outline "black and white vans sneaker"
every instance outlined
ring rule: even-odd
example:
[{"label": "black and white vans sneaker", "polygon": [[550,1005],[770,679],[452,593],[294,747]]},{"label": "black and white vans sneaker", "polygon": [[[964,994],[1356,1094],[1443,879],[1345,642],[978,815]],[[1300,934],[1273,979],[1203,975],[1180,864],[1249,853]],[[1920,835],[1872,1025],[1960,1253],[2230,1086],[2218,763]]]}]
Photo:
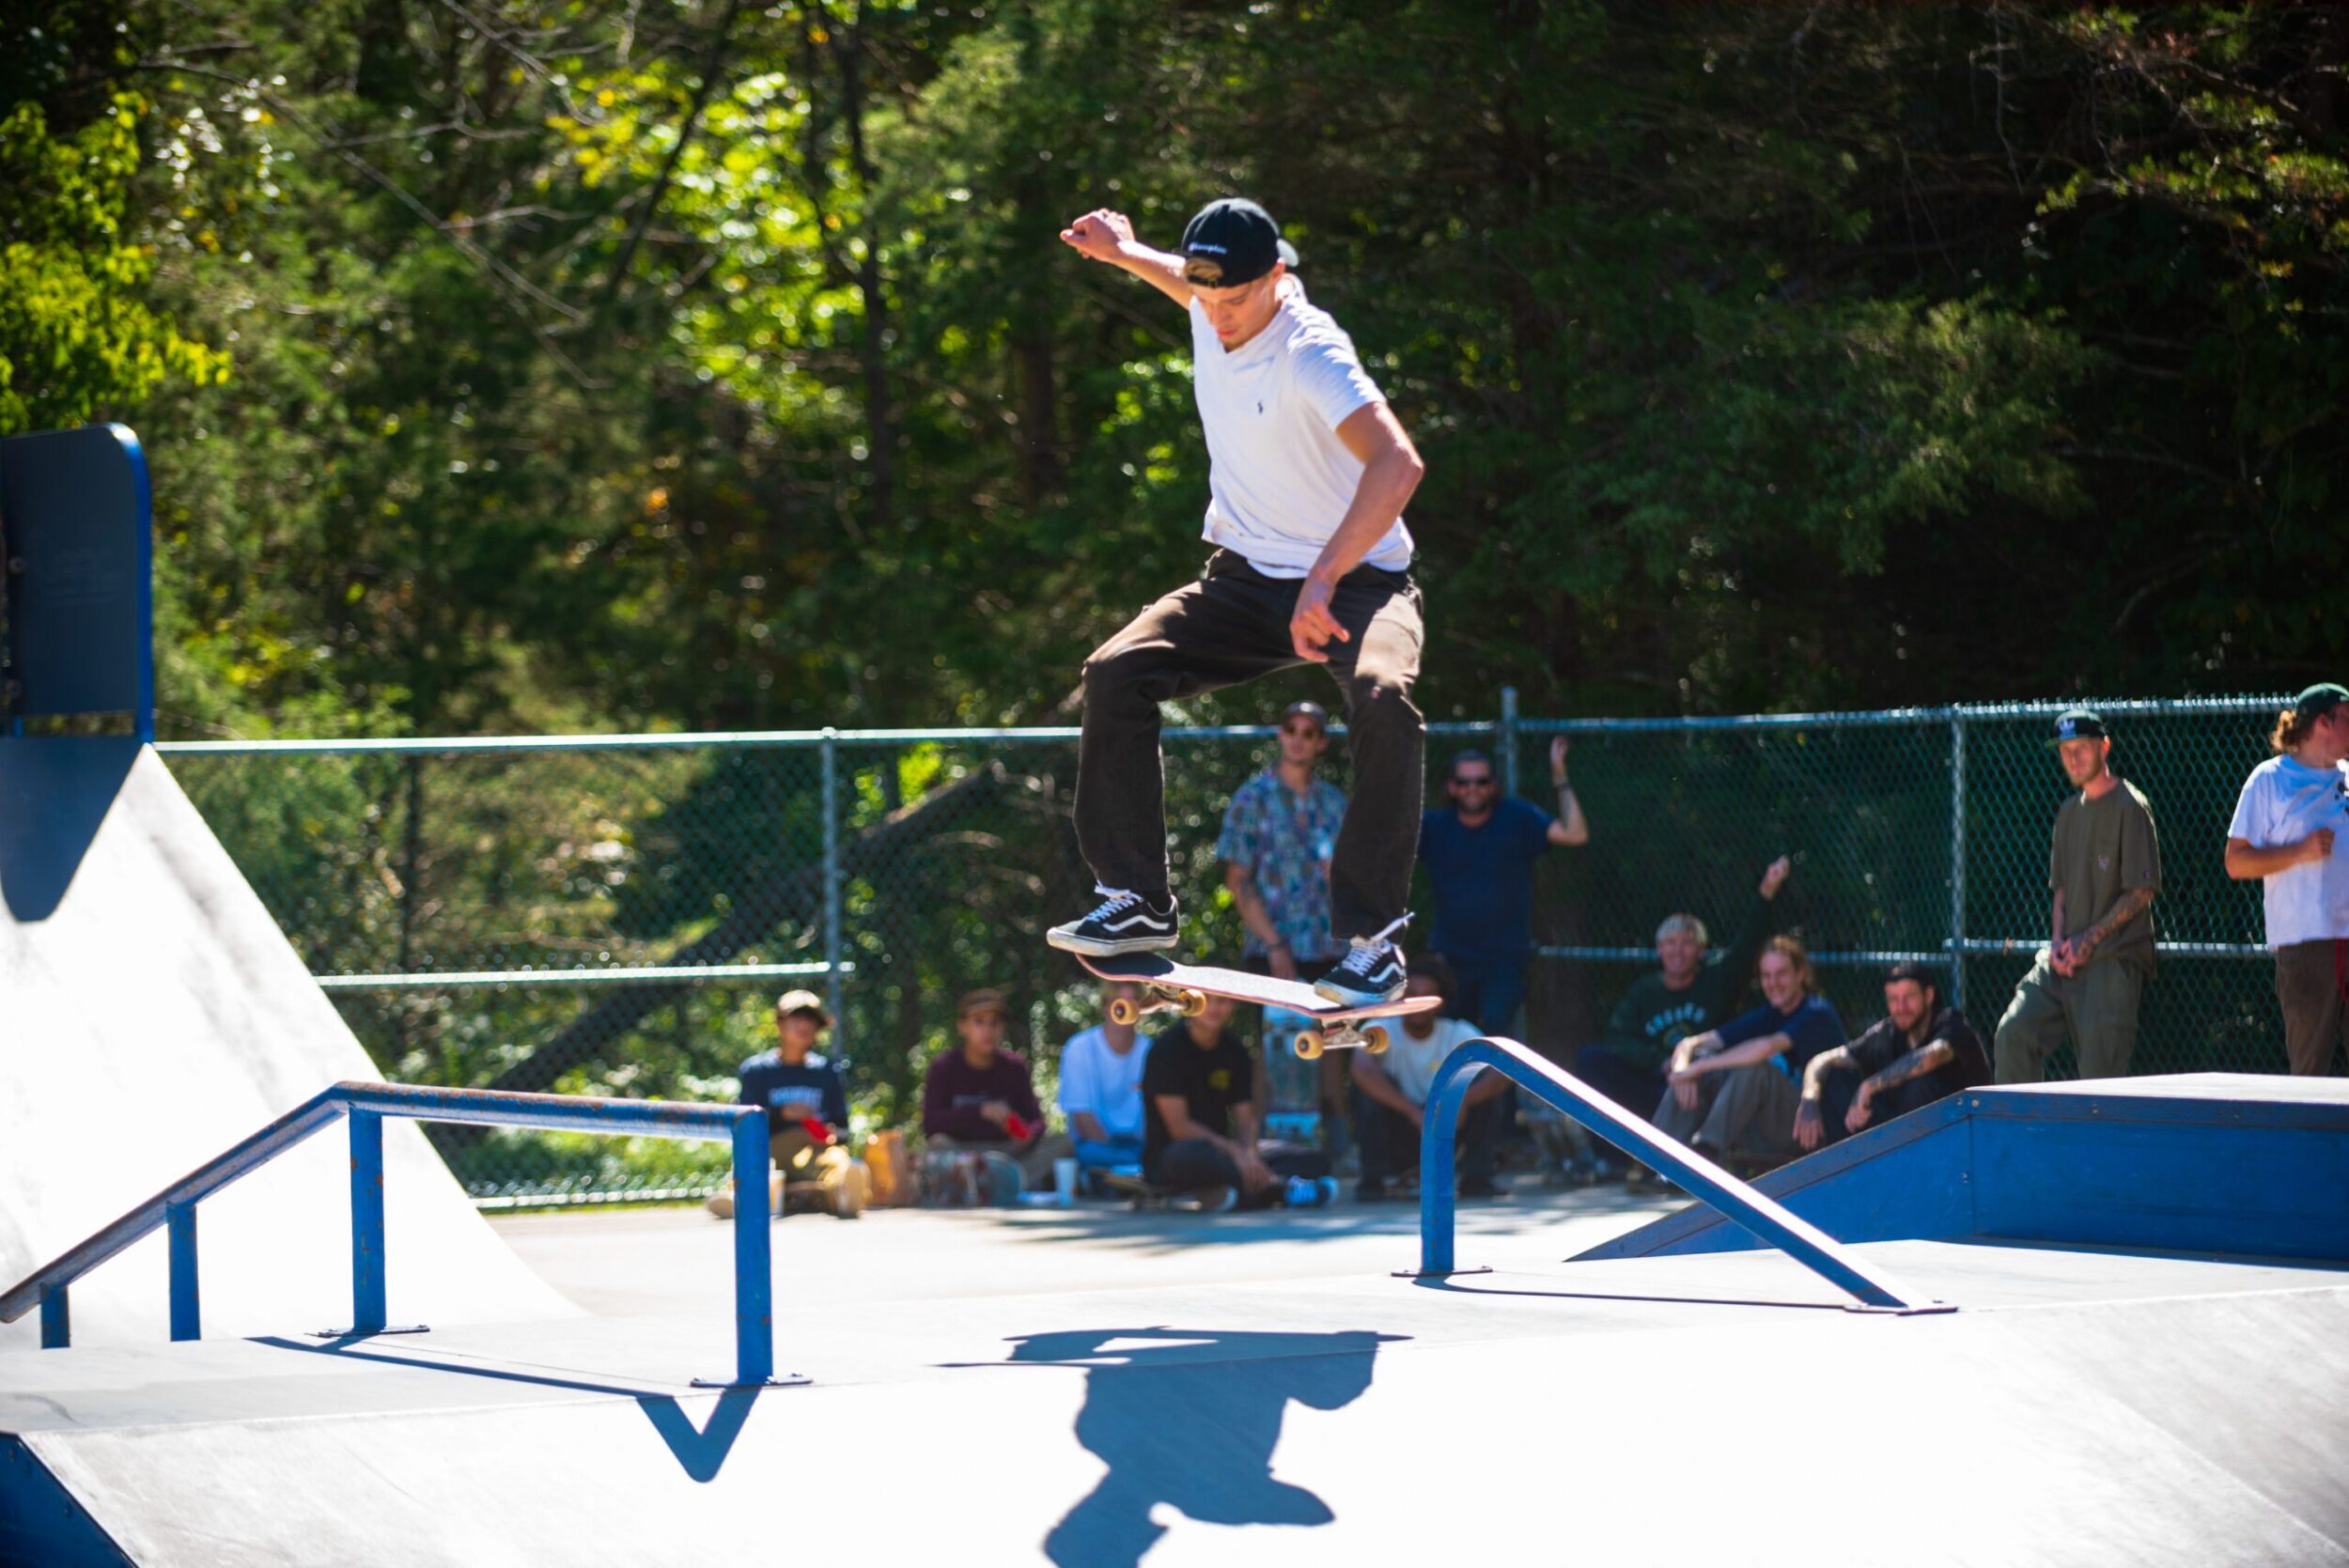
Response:
[{"label": "black and white vans sneaker", "polygon": [[1390,939],[1410,919],[1406,913],[1372,938],[1353,938],[1349,953],[1314,986],[1316,995],[1340,1006],[1360,1007],[1397,1000],[1406,993],[1408,975],[1401,949]]},{"label": "black and white vans sneaker", "polygon": [[1128,891],[1096,887],[1107,901],[1084,917],[1051,928],[1047,935],[1050,946],[1100,957],[1175,947],[1178,938],[1177,906],[1171,894],[1153,897]]}]

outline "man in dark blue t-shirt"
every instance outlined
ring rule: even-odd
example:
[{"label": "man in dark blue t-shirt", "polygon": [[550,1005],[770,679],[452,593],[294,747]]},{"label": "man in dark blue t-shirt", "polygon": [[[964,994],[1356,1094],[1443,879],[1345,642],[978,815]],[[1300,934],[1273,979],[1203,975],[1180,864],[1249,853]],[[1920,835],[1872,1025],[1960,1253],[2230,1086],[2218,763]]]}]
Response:
[{"label": "man in dark blue t-shirt", "polygon": [[1555,818],[1527,801],[1498,798],[1499,782],[1490,757],[1479,751],[1464,751],[1454,757],[1447,784],[1451,806],[1423,814],[1418,857],[1428,877],[1436,908],[1427,947],[1447,960],[1458,986],[1452,1006],[1487,1033],[1514,1034],[1524,996],[1526,966],[1532,951],[1532,865],[1550,846],[1587,846],[1590,829],[1566,773],[1567,739],[1556,737],[1550,750],[1551,775],[1561,812]]},{"label": "man in dark blue t-shirt", "polygon": [[[848,1113],[844,1080],[837,1065],[813,1049],[831,1020],[821,1001],[812,990],[797,989],[785,993],[776,1004],[777,1047],[741,1063],[739,1102],[766,1109],[772,1163],[787,1188],[808,1184],[819,1188],[828,1206],[844,1217],[862,1212],[869,1180],[863,1163],[852,1158],[848,1149]],[[720,1192],[708,1204],[723,1218],[731,1218],[733,1203],[730,1192]],[[782,1213],[782,1190],[774,1193],[772,1212]]]}]

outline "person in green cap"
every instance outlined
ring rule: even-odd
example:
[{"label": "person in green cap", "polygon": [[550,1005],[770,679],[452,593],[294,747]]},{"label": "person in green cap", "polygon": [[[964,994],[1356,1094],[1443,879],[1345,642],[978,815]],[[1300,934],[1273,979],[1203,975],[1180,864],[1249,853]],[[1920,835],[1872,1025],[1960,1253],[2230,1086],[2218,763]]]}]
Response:
[{"label": "person in green cap", "polygon": [[2057,812],[2050,860],[2051,939],[2019,984],[1996,1032],[1995,1067],[1999,1083],[2041,1081],[2046,1059],[2068,1034],[2076,1048],[2080,1079],[2125,1076],[2132,1054],[2142,988],[2154,970],[2155,933],[2149,911],[2161,883],[2157,833],[2146,796],[2109,769],[2110,740],[2100,716],[2082,707],[2061,714],[2049,743],[2076,791]]},{"label": "person in green cap", "polygon": [[2275,754],[2253,769],[2243,786],[2227,838],[2224,865],[2231,878],[2263,880],[2267,945],[2277,954],[2275,986],[2283,1016],[2287,1056],[2294,1076],[2321,1076],[2329,1073],[2349,1011],[2349,689],[2334,683],[2311,684],[2279,713],[2268,741]]}]

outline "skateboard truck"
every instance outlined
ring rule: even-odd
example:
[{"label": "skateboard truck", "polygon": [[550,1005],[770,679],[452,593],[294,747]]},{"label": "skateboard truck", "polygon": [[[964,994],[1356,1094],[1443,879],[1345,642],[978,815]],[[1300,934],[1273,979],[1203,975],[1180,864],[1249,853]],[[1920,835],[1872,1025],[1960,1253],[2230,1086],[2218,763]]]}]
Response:
[{"label": "skateboard truck", "polygon": [[1374,1024],[1361,1030],[1350,1024],[1341,1023],[1328,1030],[1309,1029],[1299,1031],[1293,1039],[1292,1048],[1298,1057],[1306,1061],[1315,1060],[1329,1048],[1361,1048],[1375,1056],[1383,1054],[1390,1045],[1388,1032],[1382,1025]]},{"label": "skateboard truck", "polygon": [[1206,1009],[1207,996],[1203,992],[1182,988],[1149,985],[1144,987],[1147,1000],[1140,1002],[1125,997],[1113,998],[1107,1008],[1111,1021],[1120,1027],[1133,1027],[1143,1015],[1159,1012],[1173,1012],[1185,1018],[1201,1017]]}]

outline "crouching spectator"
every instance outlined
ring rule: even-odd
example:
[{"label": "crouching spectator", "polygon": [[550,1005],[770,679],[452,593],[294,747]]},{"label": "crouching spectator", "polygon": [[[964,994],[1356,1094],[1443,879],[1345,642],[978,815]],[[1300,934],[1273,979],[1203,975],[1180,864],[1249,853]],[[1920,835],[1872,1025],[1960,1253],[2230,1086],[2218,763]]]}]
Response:
[{"label": "crouching spectator", "polygon": [[1228,999],[1209,996],[1204,1012],[1158,1035],[1148,1047],[1142,1083],[1145,1112],[1144,1175],[1156,1187],[1190,1192],[1204,1210],[1216,1211],[1285,1203],[1296,1206],[1326,1205],[1335,1195],[1327,1157],[1315,1150],[1259,1143],[1259,1111],[1253,1101],[1253,1059],[1229,1024],[1235,1006]]},{"label": "crouching spectator", "polygon": [[[799,988],[783,994],[775,1007],[778,1046],[741,1063],[739,1103],[765,1108],[772,1165],[770,1213],[783,1214],[786,1199],[801,1188],[813,1188],[828,1210],[848,1219],[862,1213],[869,1194],[869,1177],[863,1163],[851,1157],[845,1141],[848,1118],[845,1087],[838,1066],[814,1049],[832,1019],[814,992]],[[730,1188],[711,1196],[707,1206],[721,1218],[732,1218],[736,1203]]]},{"label": "crouching spectator", "polygon": [[1812,1057],[1838,1048],[1848,1036],[1832,1006],[1815,994],[1811,965],[1802,945],[1790,936],[1771,938],[1759,959],[1758,975],[1765,1004],[1712,1030],[1681,1040],[1670,1058],[1669,1085],[1653,1119],[1658,1128],[1719,1162],[1759,1166],[1780,1164],[1798,1153],[1793,1131],[1802,1076]]},{"label": "crouching spectator", "polygon": [[1849,1043],[1812,1057],[1807,1065],[1793,1133],[1801,1149],[1812,1150],[1918,1109],[1954,1093],[1991,1082],[1991,1063],[1981,1041],[1962,1013],[1942,1004],[1930,970],[1905,961],[1889,970],[1884,988],[1887,1017]]},{"label": "crouching spectator", "polygon": [[930,1064],[925,1086],[922,1128],[931,1152],[982,1152],[1016,1166],[1026,1189],[1040,1190],[1052,1187],[1052,1162],[1072,1153],[1066,1135],[1050,1135],[1025,1058],[1002,1047],[1009,1025],[1008,1005],[1002,992],[989,987],[967,992],[957,1006],[958,1048],[941,1052]]},{"label": "crouching spectator", "polygon": [[[1355,1196],[1359,1203],[1385,1200],[1388,1181],[1417,1171],[1425,1106],[1438,1067],[1456,1046],[1480,1036],[1476,1026],[1449,1015],[1454,975],[1441,957],[1423,955],[1412,965],[1406,995],[1441,997],[1447,1007],[1384,1020],[1390,1044],[1381,1057],[1359,1049],[1350,1054],[1361,1172]],[[1457,1126],[1458,1192],[1461,1197],[1494,1197],[1506,1192],[1494,1174],[1507,1079],[1495,1071],[1480,1072],[1468,1090]]]},{"label": "crouching spectator", "polygon": [[1072,1036],[1062,1048],[1058,1098],[1081,1171],[1139,1171],[1143,1161],[1145,1124],[1141,1082],[1148,1050],[1133,1025],[1119,1025],[1109,1017],[1112,1004],[1120,999],[1139,1005],[1143,987],[1131,982],[1107,982],[1100,987],[1104,1022]]}]

